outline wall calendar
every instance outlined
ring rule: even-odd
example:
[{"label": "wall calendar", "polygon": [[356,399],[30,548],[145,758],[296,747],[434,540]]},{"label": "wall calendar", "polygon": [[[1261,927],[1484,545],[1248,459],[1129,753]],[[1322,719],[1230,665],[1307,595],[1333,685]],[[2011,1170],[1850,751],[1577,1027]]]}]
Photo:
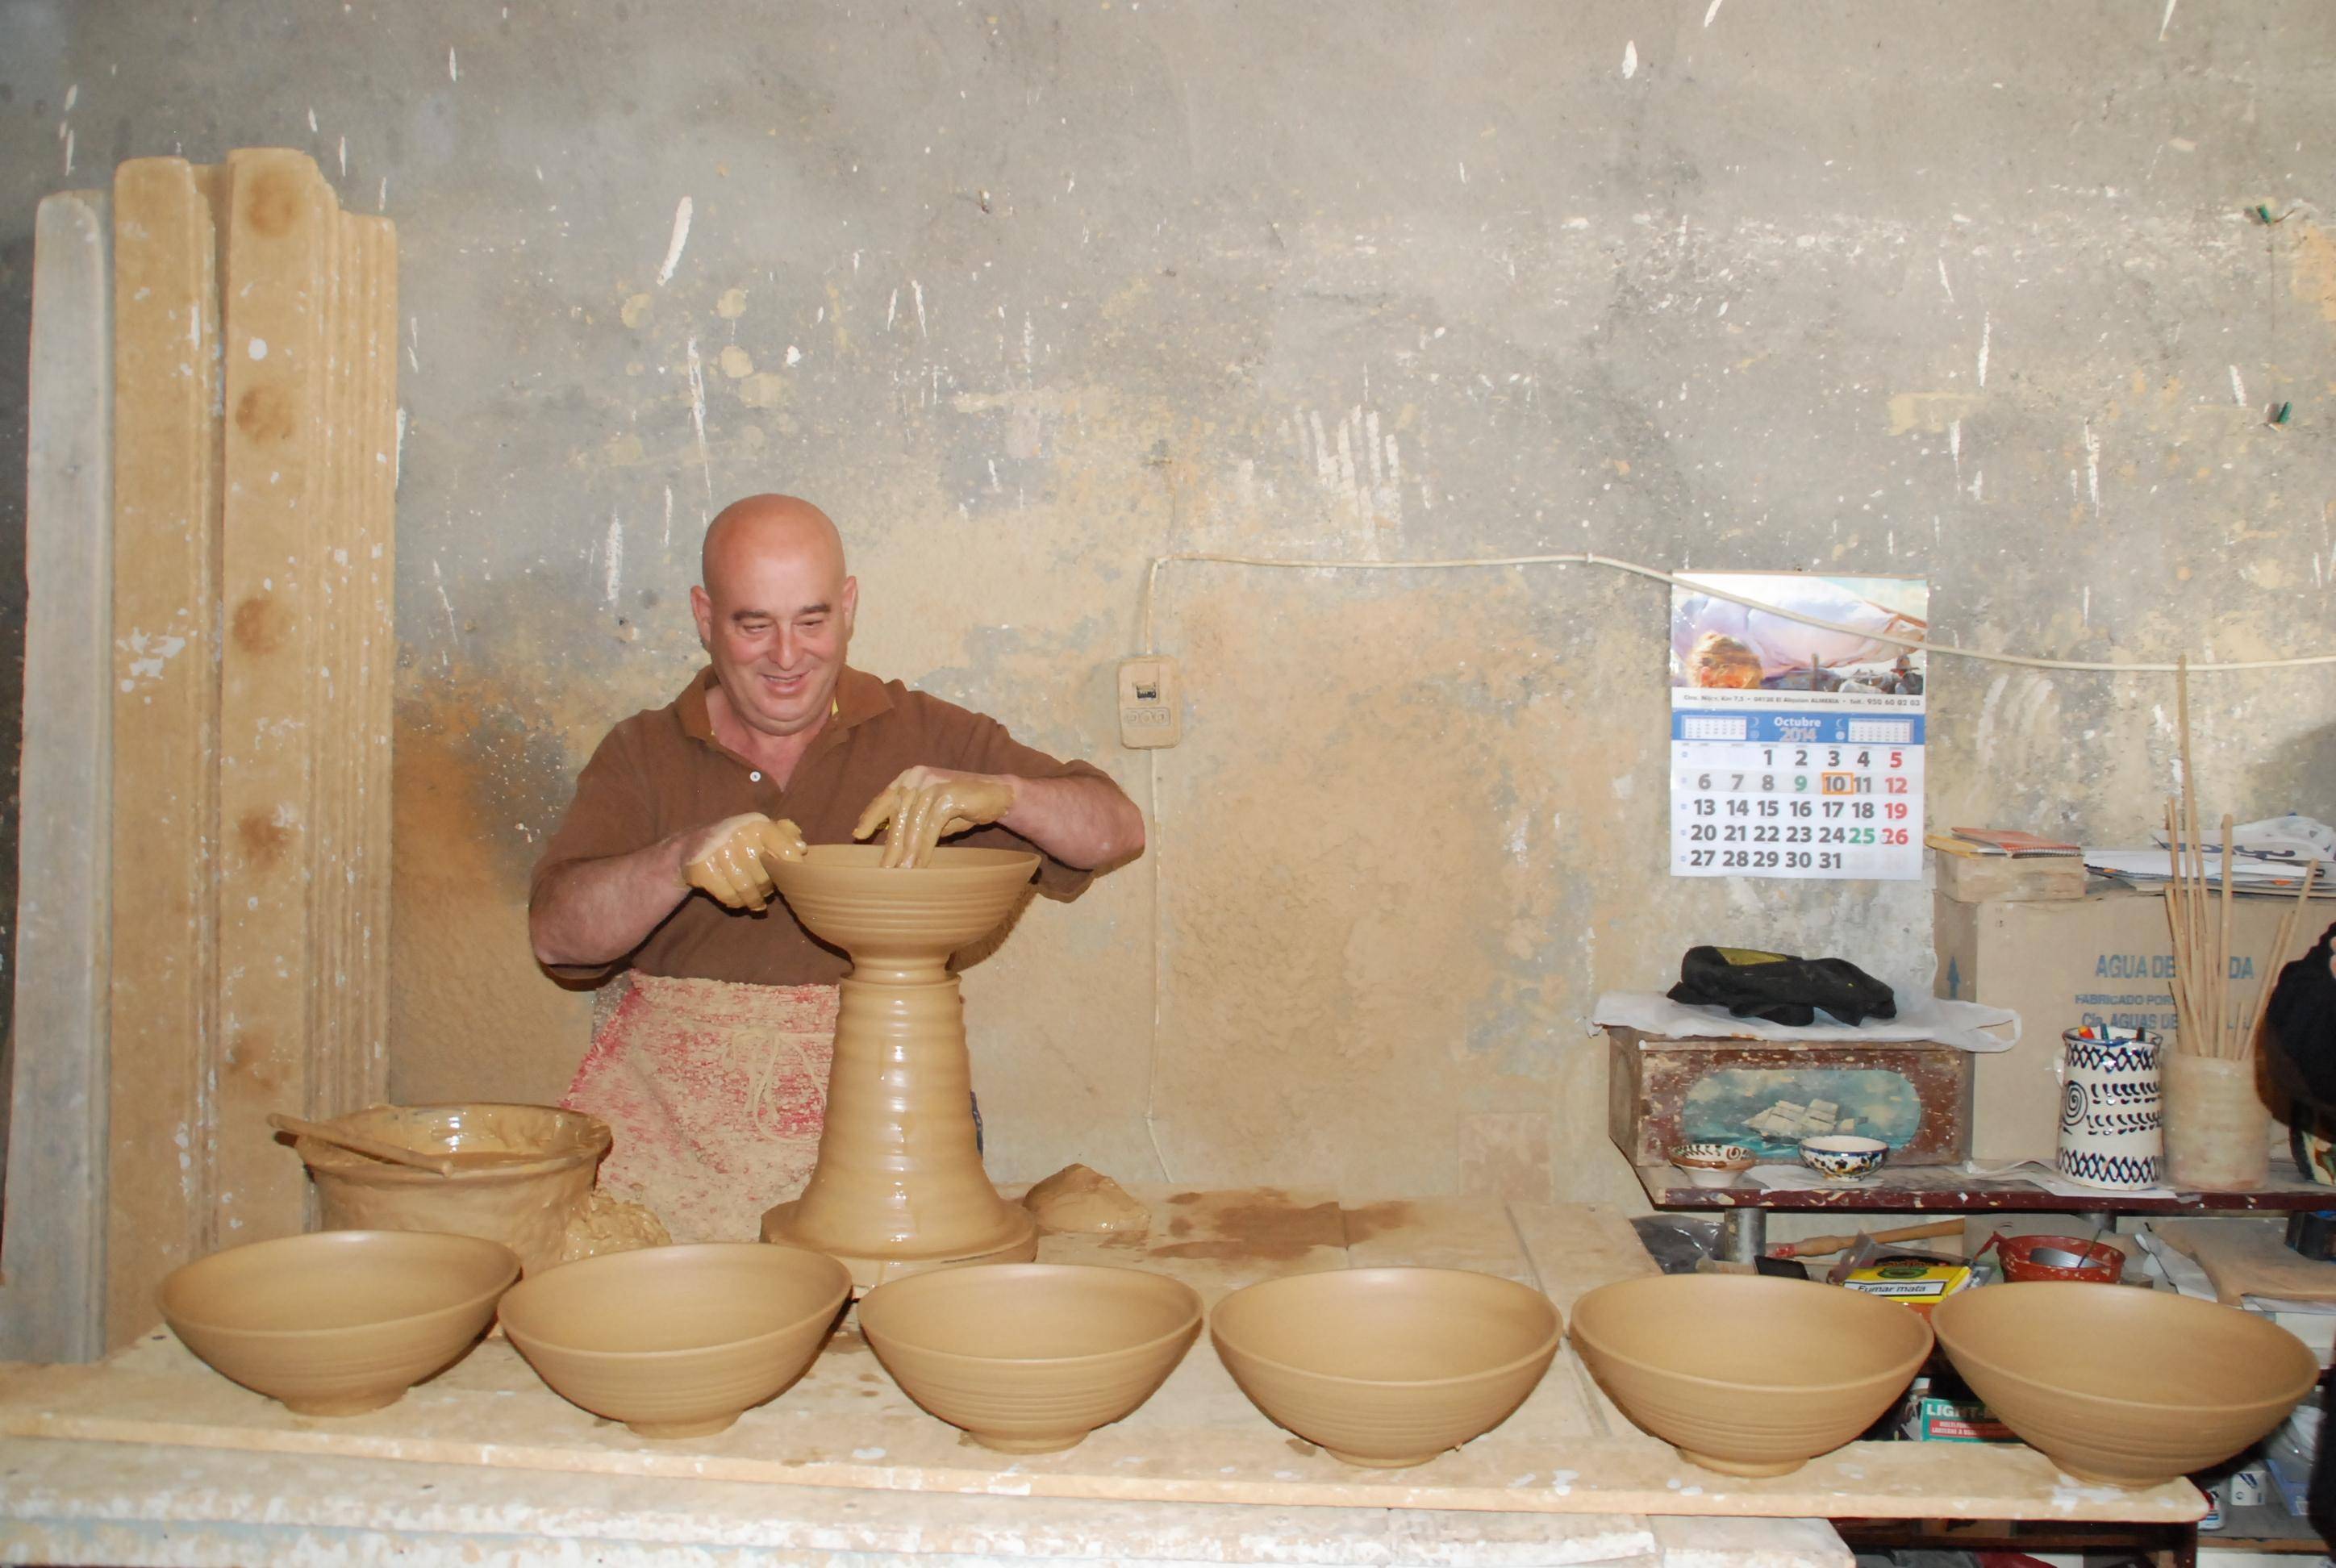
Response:
[{"label": "wall calendar", "polygon": [[[1886,639],[1927,635],[1927,582],[1920,578],[1817,576],[1786,572],[1689,573],[1673,590],[1671,633],[1671,871],[1673,875],[1894,880],[1921,878],[1923,843],[1924,655]],[[1708,587],[1835,623],[1844,630],[1815,627],[1700,590]]]}]

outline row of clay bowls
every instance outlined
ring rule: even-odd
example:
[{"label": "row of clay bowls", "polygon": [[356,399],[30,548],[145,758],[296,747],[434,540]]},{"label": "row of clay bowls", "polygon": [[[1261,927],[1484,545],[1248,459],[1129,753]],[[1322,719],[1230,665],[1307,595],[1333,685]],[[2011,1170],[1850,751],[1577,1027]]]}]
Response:
[{"label": "row of clay bowls", "polygon": [[[496,1242],[424,1232],[333,1232],[232,1249],[178,1271],[163,1288],[164,1315],[190,1349],[226,1375],[308,1415],[376,1409],[460,1358],[494,1317],[547,1383],[573,1403],[652,1437],[706,1436],[793,1384],[818,1354],[852,1290],[847,1270],[825,1255],[763,1243],[711,1243],[611,1254],[542,1272],[514,1287],[518,1260]],[[1951,1299],[1934,1311],[1939,1339],[1961,1373],[2007,1424],[2075,1476],[2132,1485],[2169,1479],[2227,1458],[2274,1427],[2317,1378],[2316,1360],[2282,1329],[2235,1310],[2127,1287],[2042,1283],[1991,1286]],[[1754,1276],[1676,1275],[1619,1281],[1578,1301],[1571,1337],[1591,1373],[1631,1420],[1708,1468],[1747,1475],[1781,1475],[1854,1438],[1893,1407],[1932,1349],[1932,1326],[1902,1304],[1826,1285]],[[1540,1291],[1488,1274],[1389,1267],[1292,1275],[1232,1292],[1208,1317],[1217,1351],[1241,1388],[1272,1420],[1352,1465],[1415,1465],[1493,1428],[1522,1404],[1548,1368],[1562,1332],[1557,1311]],[[1011,1263],[937,1271],[881,1285],[861,1302],[858,1320],[871,1348],[913,1400],[990,1447],[1020,1454],[1061,1449],[1134,1410],[1163,1383],[1199,1333],[1202,1303],[1183,1282],[1136,1270]]]}]

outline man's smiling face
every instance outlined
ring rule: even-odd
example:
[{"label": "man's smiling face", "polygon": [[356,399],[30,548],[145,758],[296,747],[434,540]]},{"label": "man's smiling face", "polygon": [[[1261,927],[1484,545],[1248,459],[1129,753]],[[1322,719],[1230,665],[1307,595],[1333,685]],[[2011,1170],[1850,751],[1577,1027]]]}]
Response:
[{"label": "man's smiling face", "polygon": [[813,726],[828,713],[844,663],[856,609],[857,581],[845,573],[841,545],[826,518],[806,503],[772,496],[737,504],[718,518],[706,545],[705,585],[692,591],[692,606],[701,639],[734,712],[744,725],[765,735],[788,735]]}]

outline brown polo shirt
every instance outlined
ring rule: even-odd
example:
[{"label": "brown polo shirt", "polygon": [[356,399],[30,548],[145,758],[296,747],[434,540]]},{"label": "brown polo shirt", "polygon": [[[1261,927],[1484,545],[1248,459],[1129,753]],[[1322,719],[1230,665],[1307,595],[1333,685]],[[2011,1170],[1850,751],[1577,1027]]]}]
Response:
[{"label": "brown polo shirt", "polygon": [[[580,773],[573,803],[532,872],[530,901],[553,871],[572,862],[631,852],[682,830],[751,811],[793,821],[809,843],[847,843],[866,804],[907,768],[917,765],[1037,778],[1108,777],[1087,762],[1064,762],[1014,740],[996,719],[847,667],[836,687],[836,707],[784,788],[714,738],[706,701],[715,676],[709,666],[664,708],[638,713],[612,728]],[[606,976],[628,968],[656,975],[779,985],[834,983],[851,969],[847,956],[809,936],[781,899],[761,913],[733,910],[695,891],[626,959],[606,966],[557,969],[570,978]],[[1040,891],[1056,899],[1074,898],[1094,876],[1042,854],[1037,878]],[[1027,840],[992,825],[952,839],[951,843],[1036,850]]]}]

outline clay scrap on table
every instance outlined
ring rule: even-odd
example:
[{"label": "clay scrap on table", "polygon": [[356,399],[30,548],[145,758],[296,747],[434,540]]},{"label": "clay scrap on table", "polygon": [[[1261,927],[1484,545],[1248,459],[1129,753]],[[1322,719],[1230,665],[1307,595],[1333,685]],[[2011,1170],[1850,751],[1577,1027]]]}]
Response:
[{"label": "clay scrap on table", "polygon": [[1149,1230],[1150,1211],[1111,1178],[1084,1164],[1075,1163],[1033,1186],[1022,1202],[1045,1230],[1059,1232],[1105,1233],[1109,1232],[1140,1233]]},{"label": "clay scrap on table", "polygon": [[656,1213],[640,1203],[615,1198],[597,1190],[568,1219],[560,1263],[569,1263],[600,1255],[671,1244],[671,1236]]}]

